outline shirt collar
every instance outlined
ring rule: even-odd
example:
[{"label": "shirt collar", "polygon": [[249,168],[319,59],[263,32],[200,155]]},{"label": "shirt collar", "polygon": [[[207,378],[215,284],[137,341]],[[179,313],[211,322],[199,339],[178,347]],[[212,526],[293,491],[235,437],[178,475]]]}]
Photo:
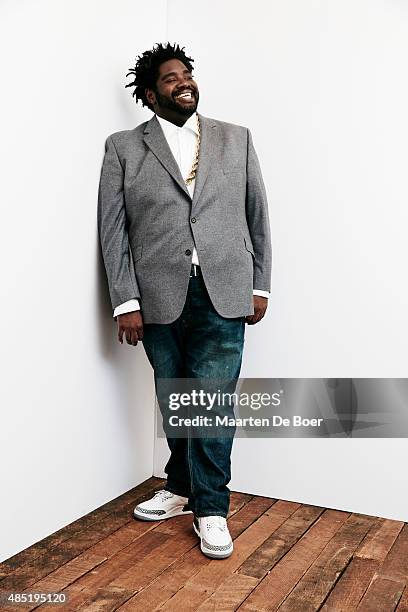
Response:
[{"label": "shirt collar", "polygon": [[198,136],[197,119],[197,114],[195,111],[188,119],[184,124],[184,125],[180,127],[169,121],[164,119],[156,114],[156,116],[161,126],[166,137],[168,137],[177,132],[175,131],[188,129],[193,131]]}]

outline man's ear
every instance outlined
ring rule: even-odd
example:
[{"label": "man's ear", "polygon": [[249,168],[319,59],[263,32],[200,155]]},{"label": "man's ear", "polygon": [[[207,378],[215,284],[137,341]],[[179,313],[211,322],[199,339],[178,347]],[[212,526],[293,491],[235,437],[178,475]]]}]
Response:
[{"label": "man's ear", "polygon": [[152,89],[146,88],[145,90],[145,94],[148,101],[152,106],[156,103],[156,98],[155,94]]}]

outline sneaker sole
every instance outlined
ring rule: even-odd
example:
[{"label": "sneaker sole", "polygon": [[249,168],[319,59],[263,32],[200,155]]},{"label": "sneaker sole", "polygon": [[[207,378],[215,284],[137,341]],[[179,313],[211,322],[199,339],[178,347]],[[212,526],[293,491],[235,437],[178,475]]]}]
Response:
[{"label": "sneaker sole", "polygon": [[148,521],[159,521],[164,520],[178,516],[188,514],[192,514],[192,510],[184,510],[186,511],[176,509],[172,512],[168,512],[160,516],[154,515],[149,516],[149,515],[144,513],[140,513],[135,509],[133,513],[134,517],[141,520]]},{"label": "sneaker sole", "polygon": [[203,554],[210,558],[215,559],[225,559],[231,556],[231,555],[233,551],[233,545],[232,547],[230,551],[231,552],[223,553],[216,553],[207,549],[203,546],[201,536],[193,521],[193,529],[196,534],[200,539],[200,548]]}]

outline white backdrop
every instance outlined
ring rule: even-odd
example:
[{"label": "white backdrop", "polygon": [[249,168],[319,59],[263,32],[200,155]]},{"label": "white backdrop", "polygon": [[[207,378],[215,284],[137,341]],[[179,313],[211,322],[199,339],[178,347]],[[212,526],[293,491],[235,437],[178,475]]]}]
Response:
[{"label": "white backdrop", "polygon": [[[246,345],[241,377],[407,377],[408,313],[407,259],[408,189],[406,175],[408,164],[408,84],[405,75],[408,58],[408,6],[401,1],[358,0],[328,1],[225,0],[209,11],[201,2],[190,2],[187,10],[182,0],[169,0],[168,39],[180,41],[195,60],[195,73],[200,89],[200,111],[208,116],[250,127],[262,166],[269,199],[273,249],[272,293],[267,316],[259,325],[246,328]],[[234,443],[232,488],[248,492],[408,521],[407,477],[408,447],[406,439],[338,440],[249,440],[237,439]],[[160,475],[167,451],[163,439],[156,442],[155,473]]]},{"label": "white backdrop", "polygon": [[[408,13],[402,2],[370,0],[334,2],[292,0],[247,2],[226,0],[211,7],[203,3],[160,0],[153,5],[126,0],[114,4],[104,1],[3,0],[0,6],[0,47],[2,59],[1,166],[2,170],[1,281],[2,423],[0,430],[1,491],[0,561],[115,497],[154,473],[160,475],[167,451],[160,440],[153,451],[153,377],[142,348],[118,345],[98,246],[96,220],[97,188],[105,138],[112,131],[131,128],[152,115],[134,104],[124,76],[137,54],[159,41],[180,41],[195,58],[202,114],[251,127],[269,195],[274,257],[272,295],[266,320],[248,329],[242,376],[271,377],[406,377],[407,313],[408,291],[405,283],[407,207],[407,105]],[[235,440],[232,488],[254,493],[408,520],[406,485],[407,446],[404,440]]]},{"label": "white backdrop", "polygon": [[165,37],[166,1],[139,5],[132,0],[104,1],[3,0],[0,5],[0,47],[2,60],[1,131],[2,209],[1,238],[1,346],[2,364],[0,450],[1,480],[0,561],[119,495],[152,475],[154,438],[152,400],[153,387],[150,367],[141,349],[118,344],[98,245],[96,220],[98,183],[106,136],[114,131],[131,128],[151,116],[134,103],[125,75],[139,52]]}]

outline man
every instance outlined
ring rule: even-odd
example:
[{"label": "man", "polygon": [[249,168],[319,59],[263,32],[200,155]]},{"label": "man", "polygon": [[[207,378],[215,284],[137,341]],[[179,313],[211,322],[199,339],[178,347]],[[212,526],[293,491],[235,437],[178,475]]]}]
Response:
[{"label": "man", "polygon": [[[157,44],[137,58],[135,68],[129,71],[136,79],[125,87],[136,86],[133,95],[154,113],[152,118],[133,129],[114,133],[107,138],[99,190],[98,227],[114,315],[118,326],[118,339],[134,346],[141,340],[154,371],[156,394],[161,379],[222,379],[233,386],[240,372],[244,339],[245,324],[255,324],[264,317],[269,297],[272,258],[266,193],[250,131],[244,127],[211,119],[198,113],[199,90],[193,76],[193,59],[185,55],[183,46]],[[229,506],[230,457],[233,435],[174,437],[166,431],[171,456],[165,468],[167,479],[165,488],[134,508],[135,517],[146,520],[160,520],[193,512],[193,527],[200,539],[202,552],[212,558],[226,558],[232,553],[233,545],[226,522]],[[167,410],[159,397],[160,407],[164,418]]]}]

